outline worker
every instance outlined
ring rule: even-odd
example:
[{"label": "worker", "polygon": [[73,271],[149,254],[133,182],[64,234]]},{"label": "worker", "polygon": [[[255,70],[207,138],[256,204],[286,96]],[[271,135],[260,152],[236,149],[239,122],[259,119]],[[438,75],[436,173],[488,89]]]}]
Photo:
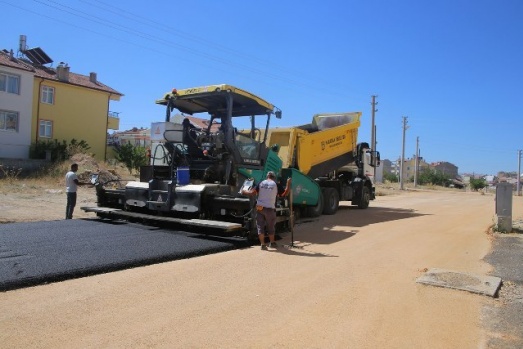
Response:
[{"label": "worker", "polygon": [[88,185],[91,183],[84,183],[79,181],[76,173],[78,169],[78,164],[74,163],[70,166],[70,171],[67,172],[65,177],[66,189],[67,200],[66,209],[66,219],[72,219],[74,209],[76,204],[77,196],[77,186],[82,185]]},{"label": "worker", "polygon": [[247,190],[242,188],[242,194],[250,196],[258,194],[256,205],[257,214],[256,217],[257,231],[262,250],[267,250],[267,246],[265,243],[265,234],[267,233],[269,237],[269,247],[274,248],[278,247],[275,240],[276,211],[275,207],[277,196],[283,197],[289,194],[291,186],[291,178],[287,179],[286,187],[284,188],[276,182],[276,176],[273,171],[269,171],[265,179],[252,188]]}]

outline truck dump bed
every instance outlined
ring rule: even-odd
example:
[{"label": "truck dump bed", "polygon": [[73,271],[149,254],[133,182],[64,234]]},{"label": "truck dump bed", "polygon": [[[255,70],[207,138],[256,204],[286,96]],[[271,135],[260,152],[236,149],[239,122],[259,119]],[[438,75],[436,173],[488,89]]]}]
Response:
[{"label": "truck dump bed", "polygon": [[267,140],[269,146],[277,144],[281,147],[278,153],[283,162],[283,168],[295,168],[304,174],[312,178],[317,178],[348,164],[354,162],[356,154],[358,129],[360,125],[361,112],[353,112],[349,113],[323,114],[315,115],[311,124],[288,128],[276,128],[270,130]]}]

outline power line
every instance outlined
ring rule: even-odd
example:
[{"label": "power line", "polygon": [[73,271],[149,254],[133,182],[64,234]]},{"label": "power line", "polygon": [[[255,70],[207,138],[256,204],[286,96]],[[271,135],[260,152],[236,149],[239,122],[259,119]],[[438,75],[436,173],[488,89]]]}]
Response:
[{"label": "power line", "polygon": [[[169,34],[173,34],[184,39],[189,39],[194,42],[195,41],[199,42],[208,46],[211,46],[226,53],[231,53],[238,57],[242,57],[260,62],[268,65],[272,65],[284,72],[289,69],[271,61],[259,58],[261,57],[245,54],[244,52],[232,49],[212,41],[208,40],[169,26],[161,22],[155,21],[135,14],[131,12],[113,5],[104,3],[98,0],[93,0],[91,1],[103,5],[101,6],[92,5],[89,0],[79,0],[79,1],[99,8],[104,9],[121,17],[138,20],[141,24],[153,24],[156,28],[160,28]],[[303,72],[295,71],[293,73],[303,74]],[[124,14],[130,14],[128,16]]]},{"label": "power line", "polygon": [[[168,40],[162,38],[155,35],[144,32],[122,24],[115,23],[113,18],[109,21],[99,16],[91,14],[56,1],[48,0],[46,4],[43,0],[32,0],[39,4],[100,25],[135,36],[142,38],[144,40],[160,44],[169,47],[173,47],[214,62],[230,67],[235,67],[256,74],[265,78],[269,78],[283,82],[294,86],[312,89],[317,93],[327,93],[331,96],[335,96],[347,98],[346,94],[340,92],[339,89],[333,89],[332,86],[322,88],[315,82],[313,86],[309,80],[305,80],[300,81],[292,77],[292,73],[286,73],[286,75],[278,74],[249,65],[233,61],[214,55],[209,54],[200,50]],[[185,38],[189,38],[194,42],[195,40],[218,48],[223,52],[232,52],[236,56],[248,57],[251,61],[253,57],[225,47],[221,45],[213,44],[209,41],[174,29],[157,22],[118,8],[104,3],[106,12],[118,15],[129,20],[131,16],[137,18],[142,24],[153,23],[155,28],[158,26],[163,30]],[[74,24],[11,4],[12,3],[6,3],[12,6],[28,12],[84,30],[115,40],[164,54],[168,56],[172,56],[172,54],[124,40],[120,39]],[[274,63],[256,58],[256,61],[263,62],[263,65],[274,65]],[[178,58],[194,63],[194,61],[182,57],[176,56]],[[303,77],[308,74],[300,72],[298,76]],[[277,66],[280,71],[286,71],[283,67]],[[107,9],[108,5],[116,10]],[[123,12],[125,15],[118,14],[119,11]],[[233,73],[239,75],[237,70]],[[202,62],[197,64],[204,65]],[[100,7],[90,4],[91,6]]]}]

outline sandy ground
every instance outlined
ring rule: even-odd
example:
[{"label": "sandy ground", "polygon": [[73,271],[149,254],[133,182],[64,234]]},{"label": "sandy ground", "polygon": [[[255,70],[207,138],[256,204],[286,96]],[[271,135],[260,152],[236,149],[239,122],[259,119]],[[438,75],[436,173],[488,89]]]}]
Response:
[{"label": "sandy ground", "polygon": [[[482,326],[481,311],[483,306],[496,303],[495,299],[462,291],[416,284],[416,279],[428,268],[439,268],[485,275],[492,269],[481,259],[490,251],[491,237],[486,232],[493,222],[494,195],[462,192],[410,191],[377,198],[366,211],[343,206],[335,216],[322,216],[318,220],[297,225],[295,231],[296,248],[264,251],[254,247],[8,292],[0,293],[0,343],[7,348],[296,348],[484,348],[490,335]],[[0,222],[64,218],[65,194],[57,191],[8,193],[5,189],[0,192]],[[78,206],[94,203],[94,189],[80,188]],[[520,197],[514,200],[514,212],[523,212],[523,203]],[[94,216],[77,210],[75,218]],[[290,244],[290,237],[285,237],[279,245]]]},{"label": "sandy ground", "polygon": [[[49,188],[35,187],[24,183],[8,184],[0,182],[0,223],[26,222],[35,221],[64,219],[66,202],[65,188],[59,188],[53,185]],[[96,199],[95,188],[79,187],[77,197],[77,205],[74,214],[74,218],[92,218],[93,214],[84,212],[79,208],[82,206],[96,206]]]}]

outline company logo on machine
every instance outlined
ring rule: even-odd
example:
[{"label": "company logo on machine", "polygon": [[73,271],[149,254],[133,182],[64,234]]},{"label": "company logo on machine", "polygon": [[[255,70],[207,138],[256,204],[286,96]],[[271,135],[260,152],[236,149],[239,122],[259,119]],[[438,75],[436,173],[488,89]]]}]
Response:
[{"label": "company logo on machine", "polygon": [[204,92],[208,92],[209,90],[209,88],[207,87],[201,87],[197,88],[191,88],[186,90],[186,94],[192,94]]},{"label": "company logo on machine", "polygon": [[159,194],[157,201],[158,202],[163,202],[163,200],[161,194]]},{"label": "company logo on machine", "polygon": [[299,195],[302,190],[302,186],[301,185],[297,185],[295,191],[296,195]]},{"label": "company logo on machine", "polygon": [[252,159],[243,159],[243,162],[246,163],[258,165],[261,164],[260,160]]},{"label": "company logo on machine", "polygon": [[329,148],[332,148],[337,146],[341,144],[346,139],[346,135],[344,133],[343,135],[339,135],[335,137],[330,138],[324,141],[321,141],[321,149],[324,150],[325,150],[326,146],[329,146]]}]

